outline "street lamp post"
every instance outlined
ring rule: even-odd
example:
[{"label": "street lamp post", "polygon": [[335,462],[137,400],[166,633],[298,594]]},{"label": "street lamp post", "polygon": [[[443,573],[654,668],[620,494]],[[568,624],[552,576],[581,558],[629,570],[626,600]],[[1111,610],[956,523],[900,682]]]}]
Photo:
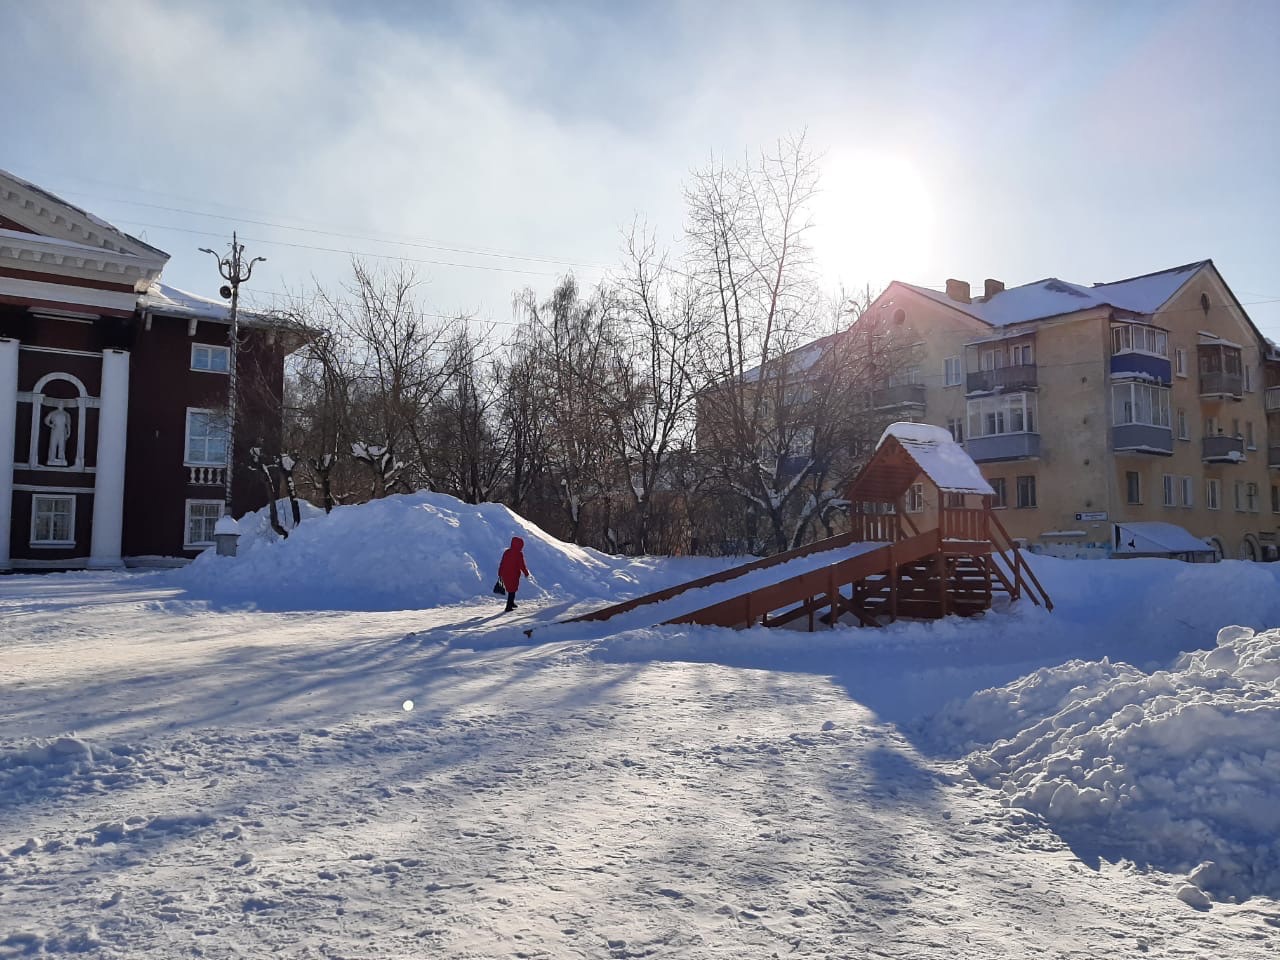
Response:
[{"label": "street lamp post", "polygon": [[200,248],[200,252],[208,253],[217,258],[219,273],[227,283],[220,288],[220,294],[230,299],[230,309],[226,460],[224,484],[224,515],[232,516],[232,472],[237,403],[238,300],[240,284],[249,281],[255,264],[266,261],[264,257],[256,257],[246,262],[243,258],[244,246],[238,242],[237,234],[233,231],[233,240],[229,253],[223,256],[208,248]]}]

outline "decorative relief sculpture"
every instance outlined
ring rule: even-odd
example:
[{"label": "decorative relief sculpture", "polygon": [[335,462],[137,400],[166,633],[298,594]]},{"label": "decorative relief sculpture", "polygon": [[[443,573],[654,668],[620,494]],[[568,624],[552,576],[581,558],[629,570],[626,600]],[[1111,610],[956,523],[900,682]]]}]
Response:
[{"label": "decorative relief sculpture", "polygon": [[71,418],[60,402],[47,400],[45,402],[55,404],[43,421],[49,429],[49,439],[47,461],[47,466],[66,466],[66,443],[71,433]]}]

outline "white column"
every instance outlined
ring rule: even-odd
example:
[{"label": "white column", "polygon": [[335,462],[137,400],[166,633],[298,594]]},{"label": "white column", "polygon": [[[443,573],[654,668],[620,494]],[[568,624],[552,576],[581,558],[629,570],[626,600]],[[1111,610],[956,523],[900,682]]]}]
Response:
[{"label": "white column", "polygon": [[10,565],[10,547],[15,437],[16,431],[19,344],[16,339],[0,338],[0,569],[8,569]]},{"label": "white column", "polygon": [[108,568],[121,566],[121,554],[129,375],[129,352],[121,350],[105,349],[103,354],[92,525],[92,534],[89,564],[90,568]]}]

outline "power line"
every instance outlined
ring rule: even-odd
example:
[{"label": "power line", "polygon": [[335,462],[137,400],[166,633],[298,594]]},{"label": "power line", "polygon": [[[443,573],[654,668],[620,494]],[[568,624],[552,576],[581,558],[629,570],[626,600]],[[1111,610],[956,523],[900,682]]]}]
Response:
[{"label": "power line", "polygon": [[[449,245],[442,241],[418,238],[408,239],[394,239],[387,236],[370,236],[352,232],[290,225],[269,220],[240,217],[137,201],[114,198],[91,198],[94,202],[123,204],[143,207],[187,215],[269,227],[364,242],[385,243],[469,255],[582,267],[589,269],[610,269],[605,265],[544,256],[518,254],[478,248]],[[90,196],[79,191],[71,191],[81,196]],[[174,226],[165,229],[182,229]]]}]

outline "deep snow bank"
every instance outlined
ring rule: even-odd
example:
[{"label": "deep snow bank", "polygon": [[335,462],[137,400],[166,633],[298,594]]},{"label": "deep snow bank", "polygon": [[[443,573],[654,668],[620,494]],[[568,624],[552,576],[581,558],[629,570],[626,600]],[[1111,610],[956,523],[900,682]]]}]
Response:
[{"label": "deep snow bank", "polygon": [[1187,871],[1194,886],[1222,898],[1280,894],[1280,720],[1280,629],[1256,634],[1250,627],[1223,627],[1216,648],[1183,654],[1170,669],[1147,673],[1123,663],[1078,661],[1040,670],[1004,688],[983,691],[937,716],[933,734],[961,744],[985,744],[967,758],[970,771],[979,779],[1003,791],[1006,803],[1041,813],[1069,841],[1111,859],[1126,858],[1170,871]]},{"label": "deep snow bank", "polygon": [[[520,598],[581,600],[634,594],[651,581],[664,583],[701,565],[661,564],[651,559],[625,560],[559,541],[500,504],[469,505],[445,494],[418,492],[334,509],[331,514],[305,503],[303,522],[283,540],[271,531],[266,509],[240,519],[241,540],[236,558],[218,557],[210,548],[189,566],[172,574],[175,583],[196,596],[226,602],[251,604],[262,609],[416,609],[467,601],[490,593],[501,555],[515,535],[524,538],[526,563],[535,581],[522,583]],[[289,526],[287,502],[281,508],[282,520]]]}]

